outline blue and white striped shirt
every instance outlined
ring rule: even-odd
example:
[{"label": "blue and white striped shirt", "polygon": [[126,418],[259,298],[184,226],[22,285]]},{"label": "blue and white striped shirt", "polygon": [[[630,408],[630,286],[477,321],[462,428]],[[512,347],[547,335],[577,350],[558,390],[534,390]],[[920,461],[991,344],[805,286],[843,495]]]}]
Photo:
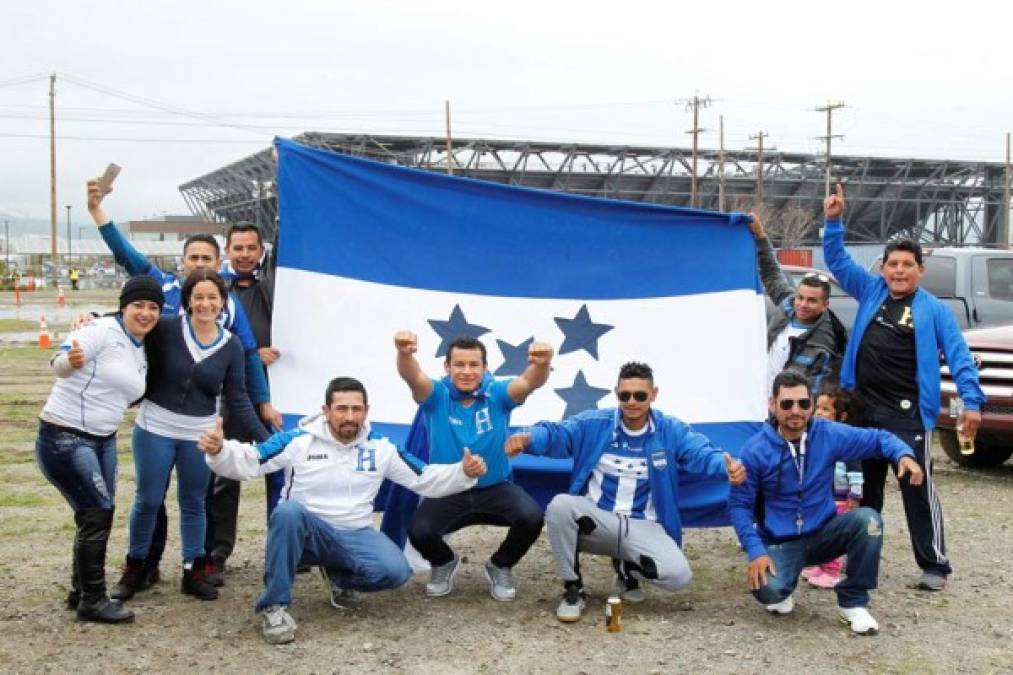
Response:
[{"label": "blue and white striped shirt", "polygon": [[643,450],[647,436],[654,431],[651,421],[640,430],[631,432],[623,423],[610,446],[601,456],[589,479],[587,495],[603,510],[626,515],[632,518],[653,520],[657,519],[651,495],[648,473],[647,458]]}]

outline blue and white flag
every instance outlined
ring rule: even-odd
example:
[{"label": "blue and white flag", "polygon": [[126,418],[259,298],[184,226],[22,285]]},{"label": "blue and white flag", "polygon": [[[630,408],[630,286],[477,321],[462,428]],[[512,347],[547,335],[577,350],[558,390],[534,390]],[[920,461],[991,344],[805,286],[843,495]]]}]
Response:
[{"label": "blue and white flag", "polygon": [[[659,391],[656,408],[691,424],[734,455],[765,416],[765,319],[757,277],[754,241],[740,215],[583,197],[454,177],[341,155],[279,139],[280,241],[272,340],[284,356],[271,367],[272,401],[283,413],[298,416],[319,410],[327,382],[339,374],[359,378],[368,390],[372,425],[396,442],[403,442],[417,407],[395,367],[394,333],[406,329],[419,334],[419,360],[427,374],[441,378],[447,344],[460,334],[479,337],[488,348],[489,370],[497,377],[515,377],[527,366],[527,347],[535,340],[547,341],[557,350],[549,382],[512,413],[512,425],[525,426],[542,419],[557,420],[583,410],[616,406],[613,389],[621,364],[636,359],[652,366]],[[686,476],[681,494],[685,525],[723,524],[726,486]],[[549,460],[523,457],[518,483],[545,470],[556,475],[557,491],[566,491],[565,470]]]}]

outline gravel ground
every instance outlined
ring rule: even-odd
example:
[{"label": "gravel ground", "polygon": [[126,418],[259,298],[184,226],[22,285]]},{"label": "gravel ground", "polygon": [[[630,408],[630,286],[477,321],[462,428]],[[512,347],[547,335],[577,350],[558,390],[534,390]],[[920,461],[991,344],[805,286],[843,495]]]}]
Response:
[{"label": "gravel ground", "polygon": [[[948,463],[937,448],[937,486],[942,498],[954,576],[944,592],[931,595],[911,588],[916,575],[898,490],[892,483],[887,492],[885,543],[880,585],[870,608],[881,624],[880,636],[856,637],[837,621],[833,592],[800,587],[793,616],[769,617],[745,590],[745,560],[730,528],[686,531],[685,551],[696,576],[689,590],[675,594],[650,589],[647,603],[624,606],[622,632],[610,635],[603,630],[603,604],[612,584],[611,568],[604,559],[587,558],[582,565],[591,598],[581,622],[563,626],[553,616],[560,592],[545,535],[516,569],[518,600],[504,605],[490,599],[481,566],[504,532],[493,528],[472,528],[456,535],[451,542],[466,559],[452,596],[434,601],[423,598],[424,576],[418,576],[403,589],[370,595],[356,611],[338,611],[329,606],[325,583],[314,573],[298,576],[292,613],[300,625],[296,642],[282,647],[264,644],[251,606],[261,587],[264,531],[263,485],[245,484],[240,537],[219,601],[203,603],[179,593],[177,512],[170,503],[171,531],[162,582],[129,603],[138,614],[135,625],[112,626],[78,623],[61,605],[67,588],[73,525],[70,509],[36,469],[33,452],[35,420],[50,386],[46,353],[36,348],[2,346],[0,352],[0,592],[0,672],[116,672],[406,672],[417,673],[498,672],[518,673],[819,672],[830,671],[906,673],[1013,672],[1013,587],[1010,570],[1013,553],[1013,463],[990,471],[967,472]],[[113,584],[125,549],[128,513],[134,486],[127,434],[122,433],[116,523],[109,549],[107,577]]]}]

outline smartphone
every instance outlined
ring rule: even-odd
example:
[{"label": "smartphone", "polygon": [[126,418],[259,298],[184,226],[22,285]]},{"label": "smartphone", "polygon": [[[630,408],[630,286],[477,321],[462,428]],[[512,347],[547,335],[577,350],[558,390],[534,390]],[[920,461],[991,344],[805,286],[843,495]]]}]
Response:
[{"label": "smartphone", "polygon": [[114,163],[110,163],[106,168],[99,180],[99,185],[103,192],[109,189],[121,171],[121,167]]}]

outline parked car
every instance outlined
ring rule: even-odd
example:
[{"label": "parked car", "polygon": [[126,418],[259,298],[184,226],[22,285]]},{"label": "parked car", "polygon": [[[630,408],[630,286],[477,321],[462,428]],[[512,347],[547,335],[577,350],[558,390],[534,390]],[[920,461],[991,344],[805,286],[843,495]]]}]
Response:
[{"label": "parked car", "polygon": [[[979,248],[945,248],[924,249],[924,272],[919,284],[948,305],[962,328],[976,328],[1013,323],[1013,251]],[[878,273],[882,262],[877,260],[871,271]]]},{"label": "parked car", "polygon": [[970,467],[984,467],[1001,465],[1013,454],[1013,325],[964,331],[964,336],[970,348],[979,372],[980,382],[987,399],[981,410],[982,422],[975,439],[973,453],[968,455],[961,454],[955,428],[956,420],[951,414],[951,400],[957,396],[956,387],[945,364],[941,368],[941,407],[937,425],[940,442],[947,456],[959,465]]},{"label": "parked car", "polygon": [[830,280],[831,289],[830,300],[830,308],[850,332],[853,325],[857,308],[857,303],[837,282],[833,275],[826,271],[815,268],[790,265],[781,265],[781,269],[793,287],[797,287],[803,277],[811,273],[825,274]]}]

